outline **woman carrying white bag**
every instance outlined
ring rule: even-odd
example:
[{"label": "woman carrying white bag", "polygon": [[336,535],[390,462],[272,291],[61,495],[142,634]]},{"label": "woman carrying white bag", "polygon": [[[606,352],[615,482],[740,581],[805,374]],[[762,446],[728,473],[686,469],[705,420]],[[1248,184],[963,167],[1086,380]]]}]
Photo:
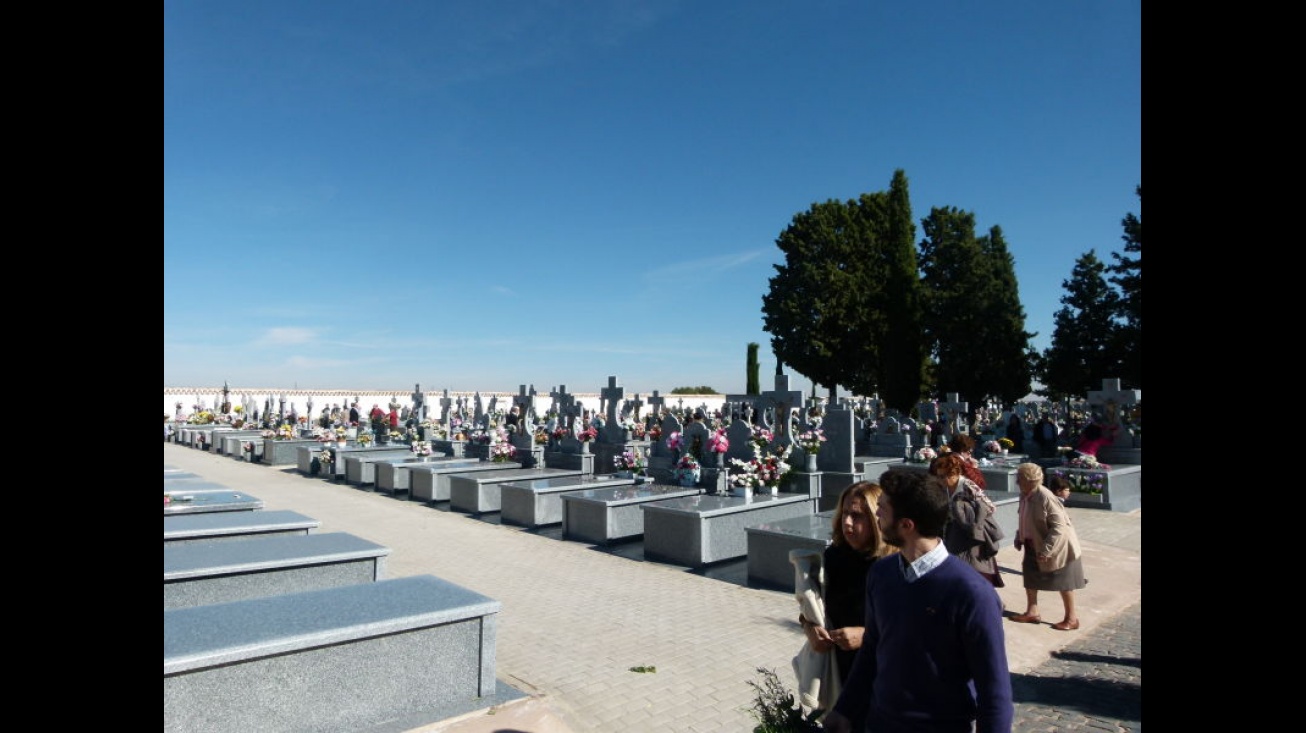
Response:
[{"label": "woman carrying white bag", "polygon": [[[795,567],[795,594],[800,606],[800,621],[807,639],[793,662],[798,685],[800,703],[807,709],[829,710],[838,698],[840,685],[851,669],[857,650],[861,648],[865,608],[866,573],[875,561],[898,550],[883,540],[875,517],[881,490],[877,483],[862,481],[848,486],[841,494],[833,517],[831,542],[821,554],[811,550],[792,550],[788,558]],[[854,730],[860,730],[860,721],[854,721]]]}]

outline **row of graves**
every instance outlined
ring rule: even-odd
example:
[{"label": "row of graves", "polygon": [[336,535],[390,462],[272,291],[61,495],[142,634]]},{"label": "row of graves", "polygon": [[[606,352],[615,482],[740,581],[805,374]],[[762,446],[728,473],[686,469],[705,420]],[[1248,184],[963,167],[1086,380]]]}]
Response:
[{"label": "row of graves", "polygon": [[[749,584],[791,590],[795,582],[789,552],[824,548],[831,538],[831,519],[841,491],[858,480],[876,481],[889,468],[928,471],[932,438],[946,443],[953,432],[971,434],[997,517],[1008,537],[1015,535],[1019,494],[1015,481],[1016,465],[1029,459],[1072,479],[1071,505],[1127,512],[1141,506],[1141,436],[1122,429],[1117,445],[1091,464],[1072,465],[1057,455],[1040,456],[1001,450],[996,441],[1009,414],[971,409],[955,396],[918,405],[916,417],[896,415],[873,399],[842,399],[831,405],[815,403],[789,387],[788,375],[776,374],[773,388],[758,395],[727,395],[720,410],[689,409],[658,394],[628,397],[616,377],[609,377],[597,411],[586,411],[564,385],[544,395],[523,384],[507,405],[443,396],[431,404],[419,388],[413,395],[417,424],[381,443],[359,429],[305,430],[295,435],[209,425],[178,429],[176,441],[271,466],[294,465],[303,476],[366,488],[425,503],[447,502],[450,509],[474,515],[498,511],[502,523],[531,528],[560,526],[562,539],[605,545],[641,540],[645,559],[696,568],[747,558]],[[1067,425],[1079,415],[1121,421],[1140,403],[1137,390],[1120,390],[1118,380],[1107,380],[1082,403],[1023,403],[1013,409],[1030,426],[1045,414]],[[512,406],[521,417],[513,426],[506,417]]]},{"label": "row of graves", "polygon": [[387,579],[384,565],[390,549],[347,532],[320,532],[319,521],[297,512],[265,510],[257,496],[164,465],[164,729],[181,733],[265,730],[353,731],[379,729],[410,729],[518,698],[524,694],[495,678],[498,601],[432,575]]}]

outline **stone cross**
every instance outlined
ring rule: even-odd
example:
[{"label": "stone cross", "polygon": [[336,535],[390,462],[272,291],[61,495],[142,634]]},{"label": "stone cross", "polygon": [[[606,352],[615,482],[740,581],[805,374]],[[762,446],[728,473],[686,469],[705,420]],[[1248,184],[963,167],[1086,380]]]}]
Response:
[{"label": "stone cross", "polygon": [[941,424],[942,428],[941,443],[951,439],[952,435],[958,432],[966,432],[963,428],[965,424],[965,417],[969,409],[968,402],[960,401],[958,393],[947,393],[946,400],[937,406],[942,414]]},{"label": "stone cross", "polygon": [[412,414],[419,422],[425,420],[426,416],[425,396],[420,387],[420,383],[416,383],[414,391],[411,396],[414,406]]},{"label": "stone cross", "polygon": [[473,424],[478,426],[482,425],[484,418],[484,414],[482,398],[479,393],[479,391],[474,393],[474,403]]},{"label": "stone cross", "polygon": [[624,395],[624,388],[617,385],[617,376],[608,376],[608,386],[601,389],[600,395],[606,406],[605,414],[606,416],[605,422],[609,425],[616,425],[618,416],[617,412],[621,401]]},{"label": "stone cross", "polygon": [[802,409],[803,392],[789,389],[789,376],[784,374],[776,374],[774,390],[763,392],[756,401],[758,408],[764,411],[769,408],[773,410],[774,418],[774,424],[770,428],[774,433],[775,441],[780,448],[793,442],[789,434],[791,412],[795,409]]},{"label": "stone cross", "polygon": [[222,391],[223,398],[222,401],[222,412],[227,413],[231,411],[231,406],[229,396],[229,388],[228,384],[224,379],[224,385]]},{"label": "stone cross", "polygon": [[311,394],[307,398],[307,414],[311,417],[312,416],[313,400]]},{"label": "stone cross", "polygon": [[439,401],[441,412],[440,422],[447,427],[449,422],[450,412],[453,402],[449,395],[449,391],[447,388],[443,390],[443,395]]},{"label": "stone cross", "polygon": [[633,418],[638,422],[640,415],[640,411],[645,403],[640,398],[640,396],[637,392],[630,404],[632,408]]},{"label": "stone cross", "polygon": [[655,417],[660,420],[664,412],[665,398],[660,395],[659,391],[655,389],[648,400],[648,403],[652,412]]},{"label": "stone cross", "polygon": [[1120,426],[1120,407],[1128,408],[1139,402],[1141,398],[1140,390],[1124,390],[1120,388],[1121,380],[1117,378],[1102,380],[1102,390],[1088,391],[1086,401],[1090,408],[1102,407],[1103,421],[1106,426]]},{"label": "stone cross", "polygon": [[533,409],[534,402],[534,398],[536,391],[532,384],[527,392],[527,385],[523,384],[519,386],[519,393],[512,398],[513,405],[519,408],[522,425],[524,426]]},{"label": "stone cross", "polygon": [[550,396],[552,397],[562,423],[567,430],[574,431],[575,421],[580,414],[580,407],[577,403],[574,396],[567,392],[565,385],[561,385],[555,390],[550,392]]}]

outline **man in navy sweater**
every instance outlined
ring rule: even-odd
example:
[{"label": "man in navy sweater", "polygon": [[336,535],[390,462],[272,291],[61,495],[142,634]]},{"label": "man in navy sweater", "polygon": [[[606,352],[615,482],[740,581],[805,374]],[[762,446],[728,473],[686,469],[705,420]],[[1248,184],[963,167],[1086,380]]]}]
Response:
[{"label": "man in navy sweater", "polygon": [[1005,648],[1001,601],[991,584],[957,557],[949,555],[940,538],[948,518],[948,491],[940,479],[920,472],[892,469],[879,478],[883,489],[876,517],[886,542],[899,546],[902,552],[872,565],[868,573],[864,641],[834,709],[823,720],[825,731],[852,733],[851,720],[865,719],[865,731],[884,733],[1010,733],[1014,714],[1011,683]]}]

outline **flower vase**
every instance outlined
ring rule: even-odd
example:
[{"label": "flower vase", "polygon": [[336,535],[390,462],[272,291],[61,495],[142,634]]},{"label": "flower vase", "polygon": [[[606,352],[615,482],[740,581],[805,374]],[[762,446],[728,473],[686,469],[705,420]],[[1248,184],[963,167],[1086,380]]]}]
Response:
[{"label": "flower vase", "polygon": [[751,499],[753,495],[753,488],[750,486],[735,486],[730,489],[731,496]]},{"label": "flower vase", "polygon": [[810,452],[806,454],[805,472],[810,473],[814,473],[818,472],[817,461],[817,452]]},{"label": "flower vase", "polygon": [[580,454],[586,454],[590,453],[590,447],[588,441],[580,441]]},{"label": "flower vase", "polygon": [[725,464],[725,453],[721,452],[715,452],[714,455],[715,467],[719,469],[724,468]]},{"label": "flower vase", "polygon": [[773,496],[778,495],[779,491],[779,485],[773,485],[768,487],[768,493]]},{"label": "flower vase", "polygon": [[631,430],[623,430],[623,442],[629,442],[633,440],[633,434]]},{"label": "flower vase", "polygon": [[1000,450],[1000,454],[1003,456],[1007,456],[1008,454],[1008,449],[1004,448]]},{"label": "flower vase", "polygon": [[679,480],[679,485],[686,488],[692,488],[696,486],[700,478],[700,473],[696,471],[691,474],[682,476]]},{"label": "flower vase", "polygon": [[616,478],[634,478],[633,472],[628,470],[620,470],[615,473]]}]

